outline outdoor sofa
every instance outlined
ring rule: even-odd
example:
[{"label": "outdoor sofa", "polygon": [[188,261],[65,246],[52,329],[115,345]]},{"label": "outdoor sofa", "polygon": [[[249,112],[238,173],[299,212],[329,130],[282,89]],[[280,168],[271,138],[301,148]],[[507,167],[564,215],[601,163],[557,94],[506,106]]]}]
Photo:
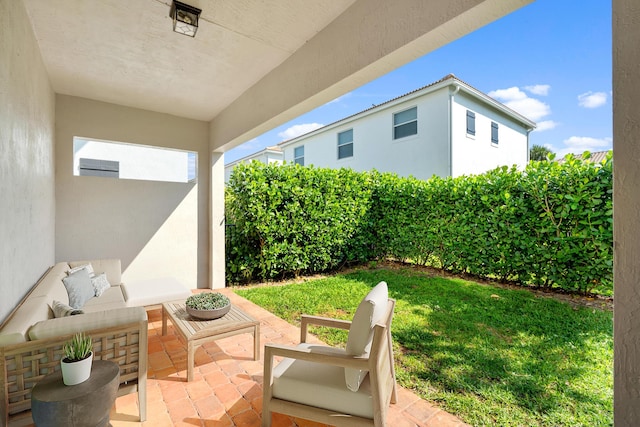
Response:
[{"label": "outdoor sofa", "polygon": [[[147,315],[145,307],[155,307],[163,301],[188,297],[192,293],[173,278],[160,279],[126,285],[121,283],[121,263],[119,259],[98,260],[57,263],[47,271],[1,326],[0,333],[0,361],[2,368],[0,379],[0,409],[4,425],[8,425],[9,416],[31,408],[31,388],[46,375],[59,369],[64,344],[77,332],[83,332],[92,337],[94,360],[111,360],[120,366],[120,384],[119,395],[138,392],[140,421],[146,420],[147,333]],[[86,296],[85,273],[92,275],[92,287],[99,296]],[[69,307],[70,302],[77,306],[81,301],[82,307]],[[78,280],[83,284],[74,288]]]}]

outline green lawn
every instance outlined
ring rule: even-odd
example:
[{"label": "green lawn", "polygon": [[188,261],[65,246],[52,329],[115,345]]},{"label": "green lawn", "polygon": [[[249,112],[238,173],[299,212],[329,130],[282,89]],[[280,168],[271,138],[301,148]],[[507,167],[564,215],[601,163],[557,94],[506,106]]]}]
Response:
[{"label": "green lawn", "polygon": [[[382,280],[388,282],[390,295],[397,301],[392,329],[396,358],[398,383],[474,426],[605,426],[613,425],[613,329],[611,312],[587,308],[578,309],[550,298],[540,298],[525,290],[513,290],[479,284],[465,280],[437,277],[408,268],[399,270],[382,268],[355,272],[298,284],[237,289],[237,293],[293,324],[299,325],[300,315],[304,313],[351,319],[359,302],[369,289]],[[314,333],[329,344],[343,346],[346,342],[346,333],[315,328]]]}]

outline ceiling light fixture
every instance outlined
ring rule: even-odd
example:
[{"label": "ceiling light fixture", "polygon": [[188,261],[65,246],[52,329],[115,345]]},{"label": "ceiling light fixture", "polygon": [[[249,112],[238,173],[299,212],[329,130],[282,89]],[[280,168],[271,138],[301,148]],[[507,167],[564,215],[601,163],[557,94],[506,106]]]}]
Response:
[{"label": "ceiling light fixture", "polygon": [[170,16],[173,20],[173,28],[174,32],[186,35],[194,38],[198,28],[198,23],[201,10],[186,4],[173,0],[170,11]]}]

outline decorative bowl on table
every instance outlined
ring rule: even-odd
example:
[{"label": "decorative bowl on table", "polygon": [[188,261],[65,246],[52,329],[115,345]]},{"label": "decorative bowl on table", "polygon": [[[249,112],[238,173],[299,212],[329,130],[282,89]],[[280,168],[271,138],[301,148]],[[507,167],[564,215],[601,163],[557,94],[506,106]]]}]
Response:
[{"label": "decorative bowl on table", "polygon": [[205,292],[203,293],[195,294],[188,297],[185,304],[187,313],[192,317],[203,320],[211,320],[219,318],[227,314],[231,308],[231,304],[228,297],[218,292]]}]

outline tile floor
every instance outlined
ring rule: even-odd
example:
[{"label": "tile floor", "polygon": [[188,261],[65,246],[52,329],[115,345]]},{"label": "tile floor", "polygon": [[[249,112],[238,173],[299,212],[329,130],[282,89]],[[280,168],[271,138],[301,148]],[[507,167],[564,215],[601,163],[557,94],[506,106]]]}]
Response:
[{"label": "tile floor", "polygon": [[[184,343],[173,332],[173,327],[169,320],[167,336],[162,336],[160,310],[149,312],[149,366],[147,386],[147,420],[141,424],[138,419],[137,394],[131,394],[119,397],[111,411],[111,426],[116,427],[151,426],[156,427],[171,426],[260,427],[262,395],[263,354],[258,362],[253,360],[253,341],[251,335],[245,334],[222,339],[202,346],[196,351],[195,360],[194,381],[186,383],[186,352]],[[465,426],[460,420],[428,403],[409,391],[398,387],[398,402],[390,406],[387,425],[391,427],[442,427]],[[266,342],[294,345],[299,342],[299,329],[259,307],[225,289],[232,302],[261,322],[261,349]],[[321,427],[316,423],[274,414],[272,427]]]}]

